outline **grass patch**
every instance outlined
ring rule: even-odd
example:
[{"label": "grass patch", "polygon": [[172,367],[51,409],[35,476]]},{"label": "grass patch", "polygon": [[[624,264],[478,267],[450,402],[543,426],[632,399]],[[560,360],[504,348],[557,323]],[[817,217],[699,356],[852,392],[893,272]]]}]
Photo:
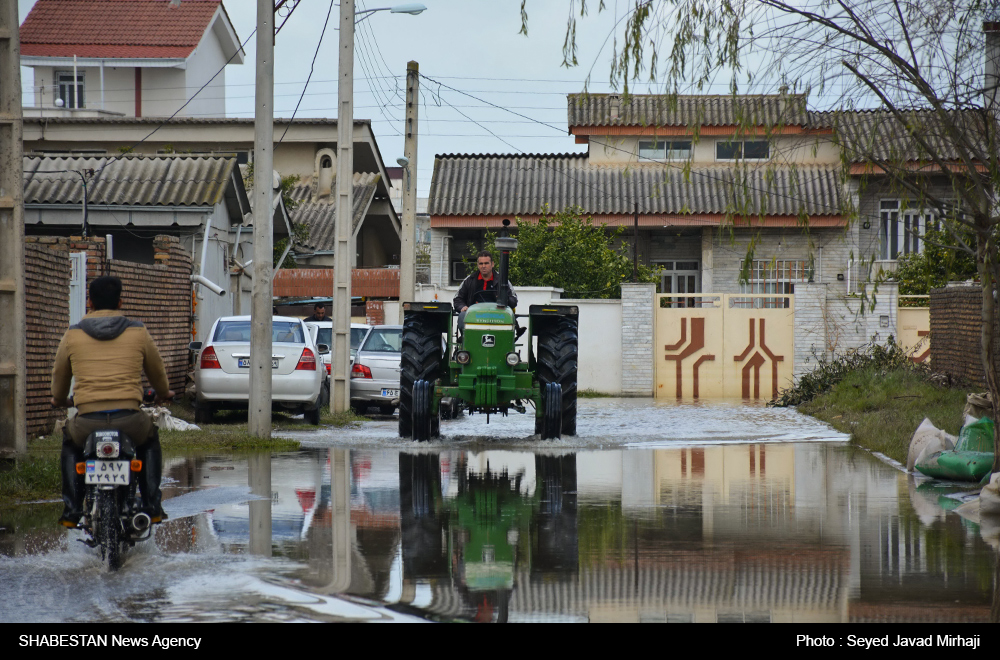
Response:
[{"label": "grass patch", "polygon": [[585,389],[583,390],[579,390],[577,394],[578,398],[614,398],[616,395],[599,392],[595,390],[591,389]]},{"label": "grass patch", "polygon": [[925,416],[937,427],[957,436],[962,424],[962,415],[969,390],[935,385],[928,380],[924,371],[904,367],[890,370],[868,367],[849,373],[826,391],[799,405],[797,410],[829,423],[840,431],[851,434],[853,443],[905,463],[910,441],[914,432]]},{"label": "grass patch", "polygon": [[[0,506],[9,506],[22,502],[59,498],[61,490],[59,460],[62,441],[61,432],[30,440],[27,454],[9,464],[0,464]],[[228,411],[216,415],[216,423],[203,425],[199,431],[178,431],[160,430],[160,437],[165,454],[194,452],[294,451],[300,448],[300,442],[278,437],[263,439],[251,435],[247,428],[247,411]],[[321,413],[321,427],[311,426],[301,418],[277,412],[272,414],[272,427],[275,431],[294,430],[312,430],[326,426],[343,427],[356,426],[368,419],[351,411],[333,414],[327,409]],[[182,402],[168,406],[173,416],[193,423],[193,410]]]}]

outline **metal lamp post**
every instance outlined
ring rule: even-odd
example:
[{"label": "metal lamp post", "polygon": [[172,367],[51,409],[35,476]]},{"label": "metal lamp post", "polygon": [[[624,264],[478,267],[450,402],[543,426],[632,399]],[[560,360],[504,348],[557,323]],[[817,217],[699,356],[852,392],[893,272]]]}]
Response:
[{"label": "metal lamp post", "polygon": [[419,14],[427,8],[421,4],[410,4],[364,10],[355,13],[355,0],[340,0],[340,26],[338,90],[337,194],[333,306],[333,339],[331,367],[331,389],[330,406],[331,412],[344,412],[350,408],[350,391],[349,384],[351,273],[355,260],[353,234],[353,103],[354,28],[358,22],[379,11],[389,11],[393,13]]}]

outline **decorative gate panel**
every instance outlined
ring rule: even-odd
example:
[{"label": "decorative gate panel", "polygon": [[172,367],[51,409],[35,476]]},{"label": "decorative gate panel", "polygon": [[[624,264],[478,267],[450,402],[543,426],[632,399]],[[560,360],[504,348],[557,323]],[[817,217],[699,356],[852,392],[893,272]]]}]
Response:
[{"label": "decorative gate panel", "polygon": [[752,400],[768,400],[775,397],[779,389],[791,385],[794,368],[794,296],[767,294],[702,294],[659,294],[655,318],[656,396],[660,398],[706,399],[737,398]]}]

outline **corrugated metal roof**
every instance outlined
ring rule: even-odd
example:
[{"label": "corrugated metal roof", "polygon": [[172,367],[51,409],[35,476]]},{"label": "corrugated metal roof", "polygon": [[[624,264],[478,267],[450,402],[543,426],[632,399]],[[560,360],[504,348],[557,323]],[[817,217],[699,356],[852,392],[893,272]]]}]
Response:
[{"label": "corrugated metal roof", "polygon": [[171,206],[213,206],[222,200],[236,165],[235,157],[158,155],[154,156],[90,157],[66,156],[24,156],[23,162],[24,204],[82,204],[84,188],[80,173],[88,176],[87,191],[89,205]]},{"label": "corrugated metal roof", "polygon": [[512,156],[436,158],[427,211],[433,216],[532,215],[547,207],[551,212],[578,205],[588,214],[632,214],[637,201],[640,214],[694,214],[837,215],[841,214],[839,169],[832,167],[816,166],[758,165],[737,167],[731,164],[691,169],[689,177],[680,169],[642,165],[621,166],[589,165],[586,154],[574,157]]},{"label": "corrugated metal roof", "polygon": [[[895,116],[887,110],[865,110],[857,111],[810,112],[811,120],[816,125],[834,128],[834,141],[842,147],[852,162],[891,161],[928,161],[929,153],[911,135]],[[935,154],[946,160],[954,161],[960,158],[953,139],[946,135],[945,127],[935,111],[916,109],[902,111],[907,123],[914,127]],[[961,111],[955,110],[948,113],[953,123],[972,136],[985,136],[982,113],[974,110]],[[987,153],[986,145],[977,139],[974,143],[982,155]]]},{"label": "corrugated metal roof", "polygon": [[[336,178],[332,187],[334,194],[314,200],[313,185],[298,185],[290,191],[291,198],[300,204],[290,213],[296,223],[305,224],[309,229],[309,239],[298,245],[299,249],[310,251],[333,251],[336,245],[336,209],[337,205]],[[374,197],[381,176],[376,173],[353,173],[353,230],[361,223]]]},{"label": "corrugated metal roof", "polygon": [[728,95],[671,96],[667,95],[629,95],[627,104],[620,95],[604,94],[569,94],[568,99],[568,122],[570,129],[577,126],[771,126],[781,125],[806,126],[809,119],[806,109],[806,94],[746,96],[735,97]]}]

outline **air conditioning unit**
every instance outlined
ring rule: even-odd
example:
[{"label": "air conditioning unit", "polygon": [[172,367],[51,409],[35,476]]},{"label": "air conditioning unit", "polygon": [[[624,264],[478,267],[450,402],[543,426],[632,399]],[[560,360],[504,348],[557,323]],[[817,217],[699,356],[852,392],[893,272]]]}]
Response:
[{"label": "air conditioning unit", "polygon": [[462,261],[453,261],[451,265],[451,280],[456,281],[462,281],[473,271],[473,266]]}]

